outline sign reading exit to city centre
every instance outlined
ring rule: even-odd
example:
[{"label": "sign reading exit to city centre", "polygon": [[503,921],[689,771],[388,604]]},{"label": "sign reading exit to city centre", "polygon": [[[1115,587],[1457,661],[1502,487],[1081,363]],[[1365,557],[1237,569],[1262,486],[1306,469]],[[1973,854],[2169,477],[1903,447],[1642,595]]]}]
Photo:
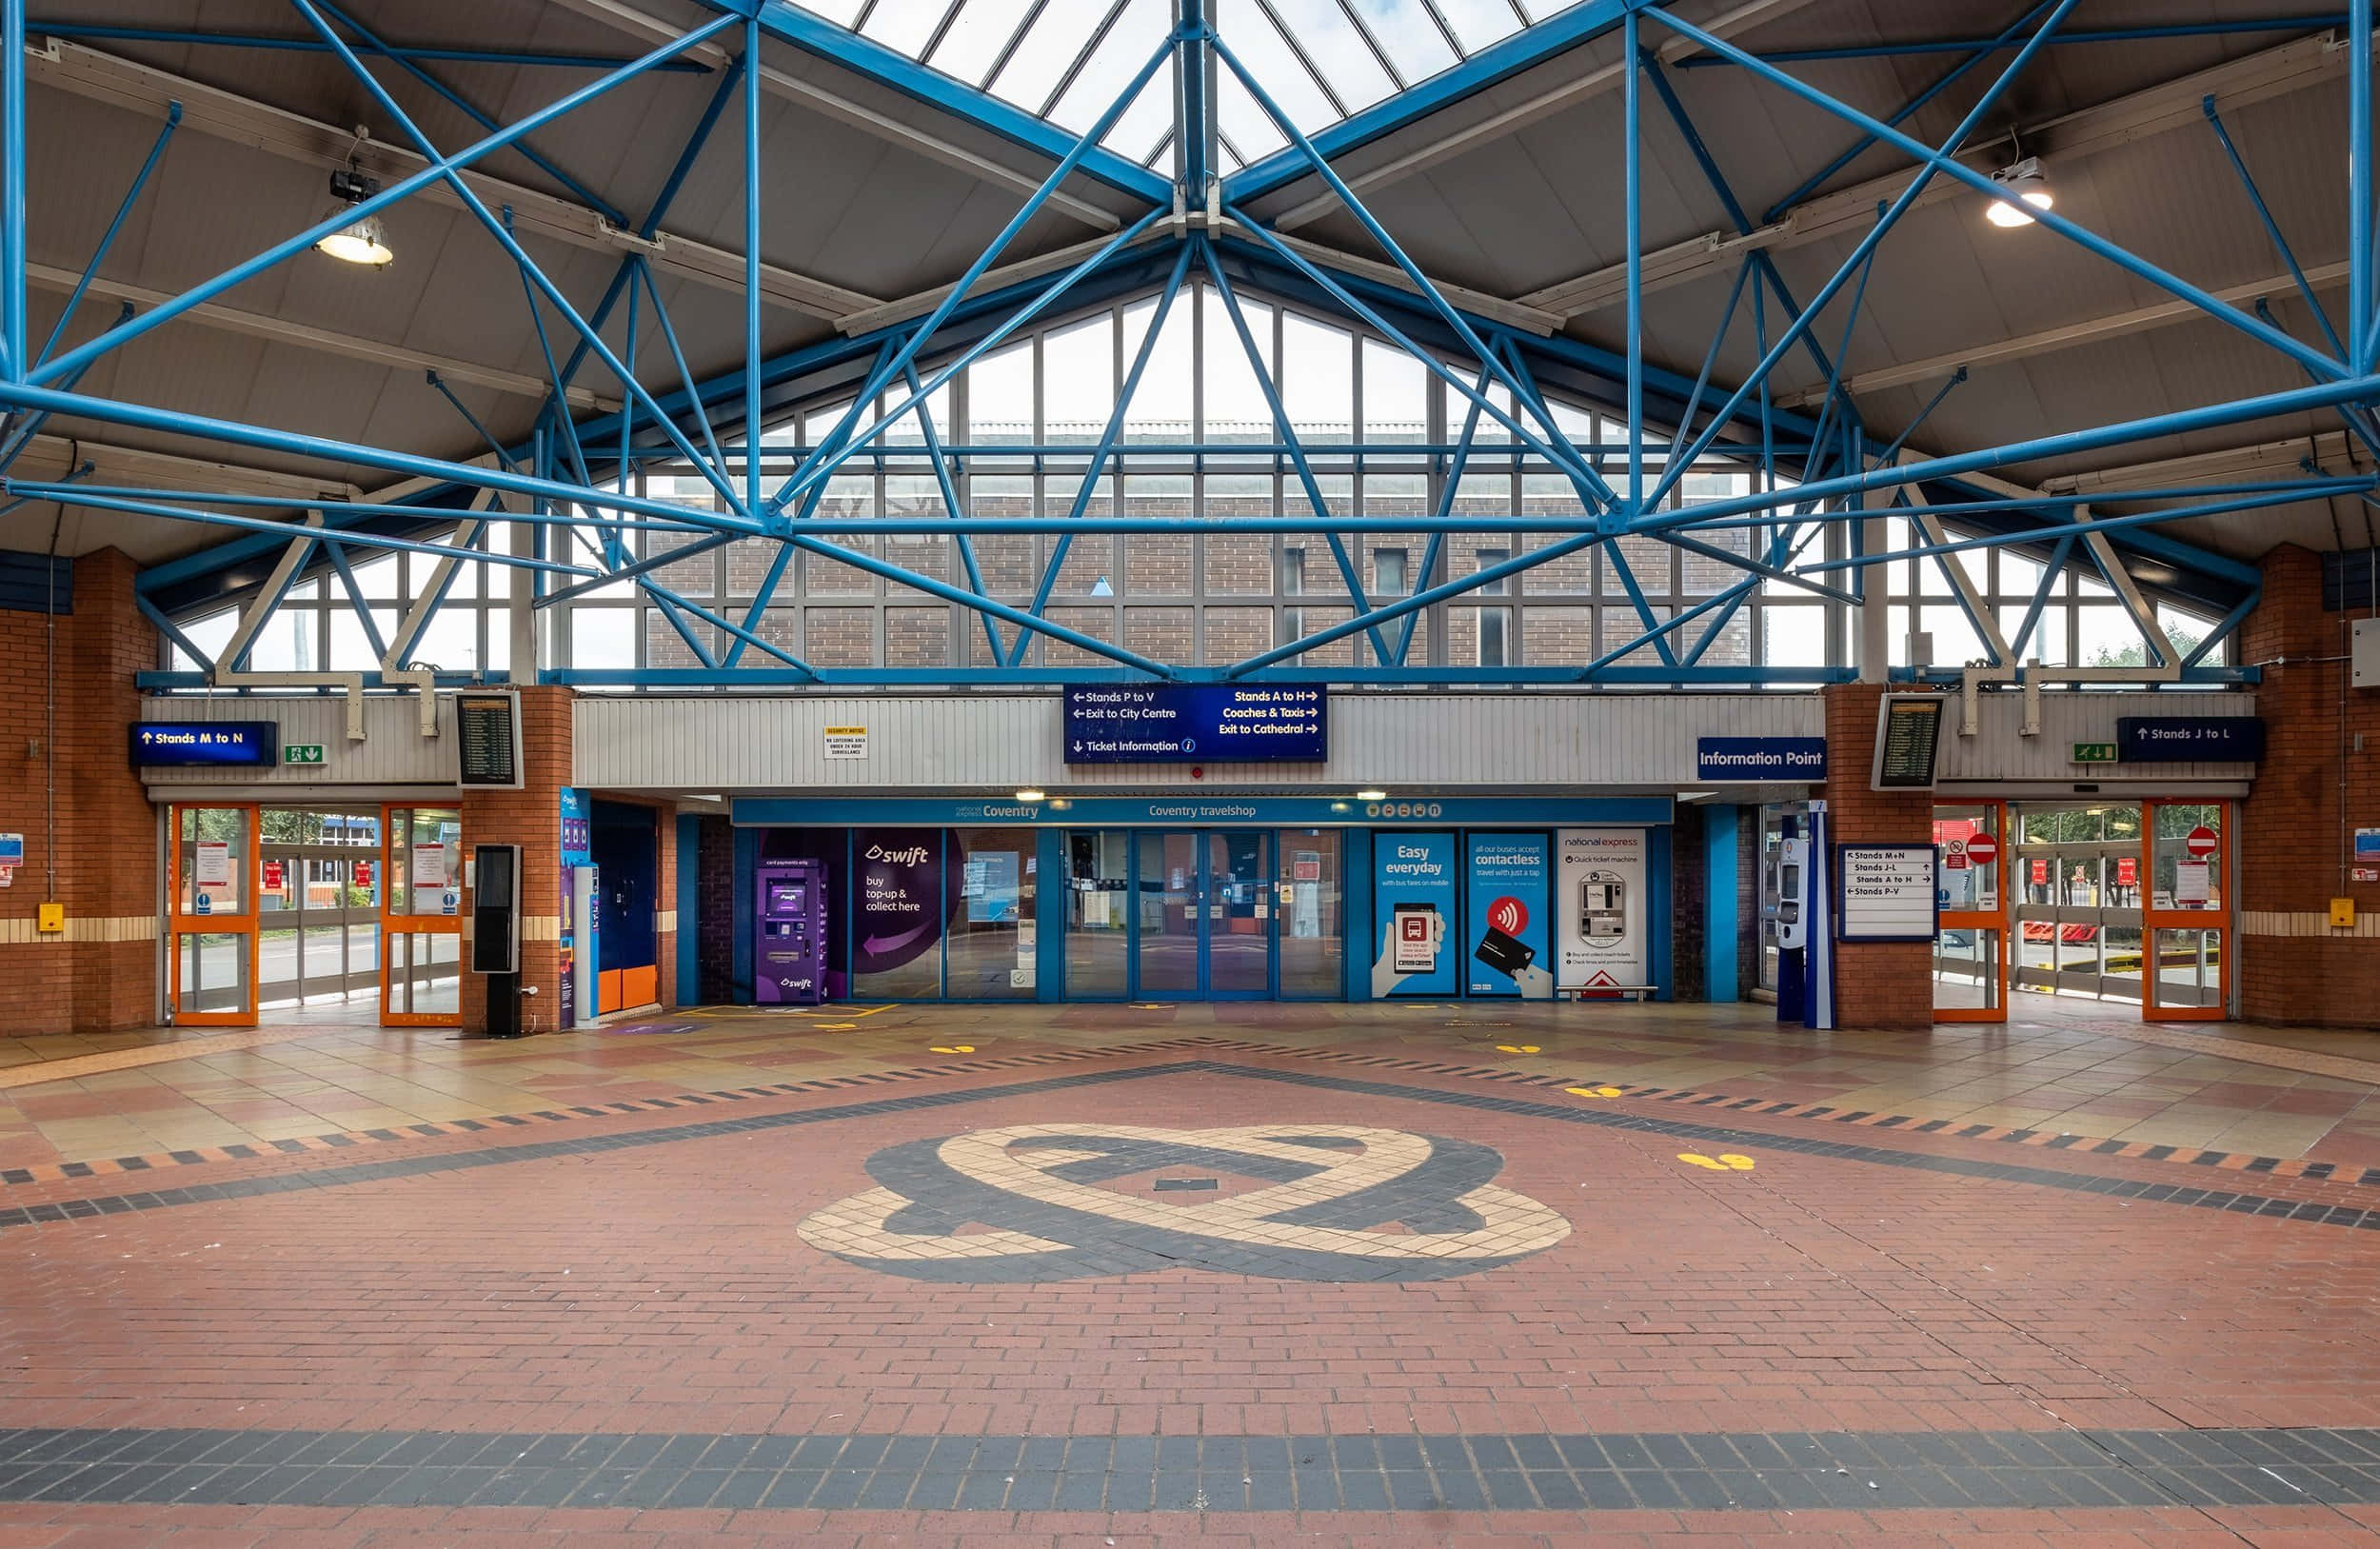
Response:
[{"label": "sign reading exit to city centre", "polygon": [[1325,762],[1328,756],[1327,692],[1322,685],[1246,684],[1073,685],[1064,691],[1063,755],[1067,764]]}]

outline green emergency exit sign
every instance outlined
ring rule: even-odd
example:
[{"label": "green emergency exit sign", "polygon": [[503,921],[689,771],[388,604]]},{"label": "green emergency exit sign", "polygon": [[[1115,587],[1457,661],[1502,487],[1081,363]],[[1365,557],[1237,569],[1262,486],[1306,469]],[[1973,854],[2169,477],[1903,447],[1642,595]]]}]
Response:
[{"label": "green emergency exit sign", "polygon": [[2118,761],[2116,745],[2104,743],[2077,743],[2073,745],[2071,762],[2083,765],[2095,764],[2112,764]]},{"label": "green emergency exit sign", "polygon": [[282,761],[285,765],[322,765],[327,763],[326,745],[284,745]]}]

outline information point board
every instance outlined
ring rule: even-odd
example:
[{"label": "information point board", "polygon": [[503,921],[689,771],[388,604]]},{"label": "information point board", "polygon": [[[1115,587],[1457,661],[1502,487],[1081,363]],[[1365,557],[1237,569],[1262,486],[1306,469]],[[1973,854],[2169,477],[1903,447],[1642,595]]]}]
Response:
[{"label": "information point board", "polygon": [[1066,764],[1327,762],[1327,689],[1319,684],[1069,685],[1063,699],[1063,757]]}]

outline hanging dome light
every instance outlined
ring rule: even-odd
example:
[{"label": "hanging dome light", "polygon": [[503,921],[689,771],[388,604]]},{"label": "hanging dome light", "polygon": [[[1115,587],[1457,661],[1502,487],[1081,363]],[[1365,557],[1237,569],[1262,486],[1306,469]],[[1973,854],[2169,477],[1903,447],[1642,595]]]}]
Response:
[{"label": "hanging dome light", "polygon": [[[383,268],[394,260],[384,224],[376,214],[367,214],[354,219],[318,239],[314,246],[317,251],[347,263]],[[335,203],[326,212],[326,218],[335,218],[377,194],[381,189],[380,179],[360,171],[351,161],[347,168],[332,170],[328,185]]]},{"label": "hanging dome light", "polygon": [[2055,200],[2039,157],[2028,156],[1991,175],[1998,191],[1985,209],[1990,223],[2008,229],[2034,224],[2034,216],[2026,209],[2047,210],[2053,208]]},{"label": "hanging dome light", "polygon": [[393,252],[387,244],[385,227],[377,215],[367,215],[319,239],[314,246],[318,251],[344,262],[383,268],[393,261]]}]

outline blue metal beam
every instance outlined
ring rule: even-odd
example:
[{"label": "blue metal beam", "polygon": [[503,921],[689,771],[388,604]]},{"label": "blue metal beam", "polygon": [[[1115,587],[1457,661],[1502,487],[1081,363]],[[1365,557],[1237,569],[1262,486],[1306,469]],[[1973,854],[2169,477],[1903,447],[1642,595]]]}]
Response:
[{"label": "blue metal beam", "polygon": [[[285,37],[240,32],[96,24],[36,18],[27,24],[30,33],[69,40],[123,41],[191,47],[220,47],[259,50],[325,53],[332,51],[317,38]],[[373,44],[366,51],[394,60],[512,66],[610,70],[630,62],[626,56],[529,50],[502,50]],[[709,73],[709,67],[693,61],[672,61],[655,68],[670,73]]]}]

